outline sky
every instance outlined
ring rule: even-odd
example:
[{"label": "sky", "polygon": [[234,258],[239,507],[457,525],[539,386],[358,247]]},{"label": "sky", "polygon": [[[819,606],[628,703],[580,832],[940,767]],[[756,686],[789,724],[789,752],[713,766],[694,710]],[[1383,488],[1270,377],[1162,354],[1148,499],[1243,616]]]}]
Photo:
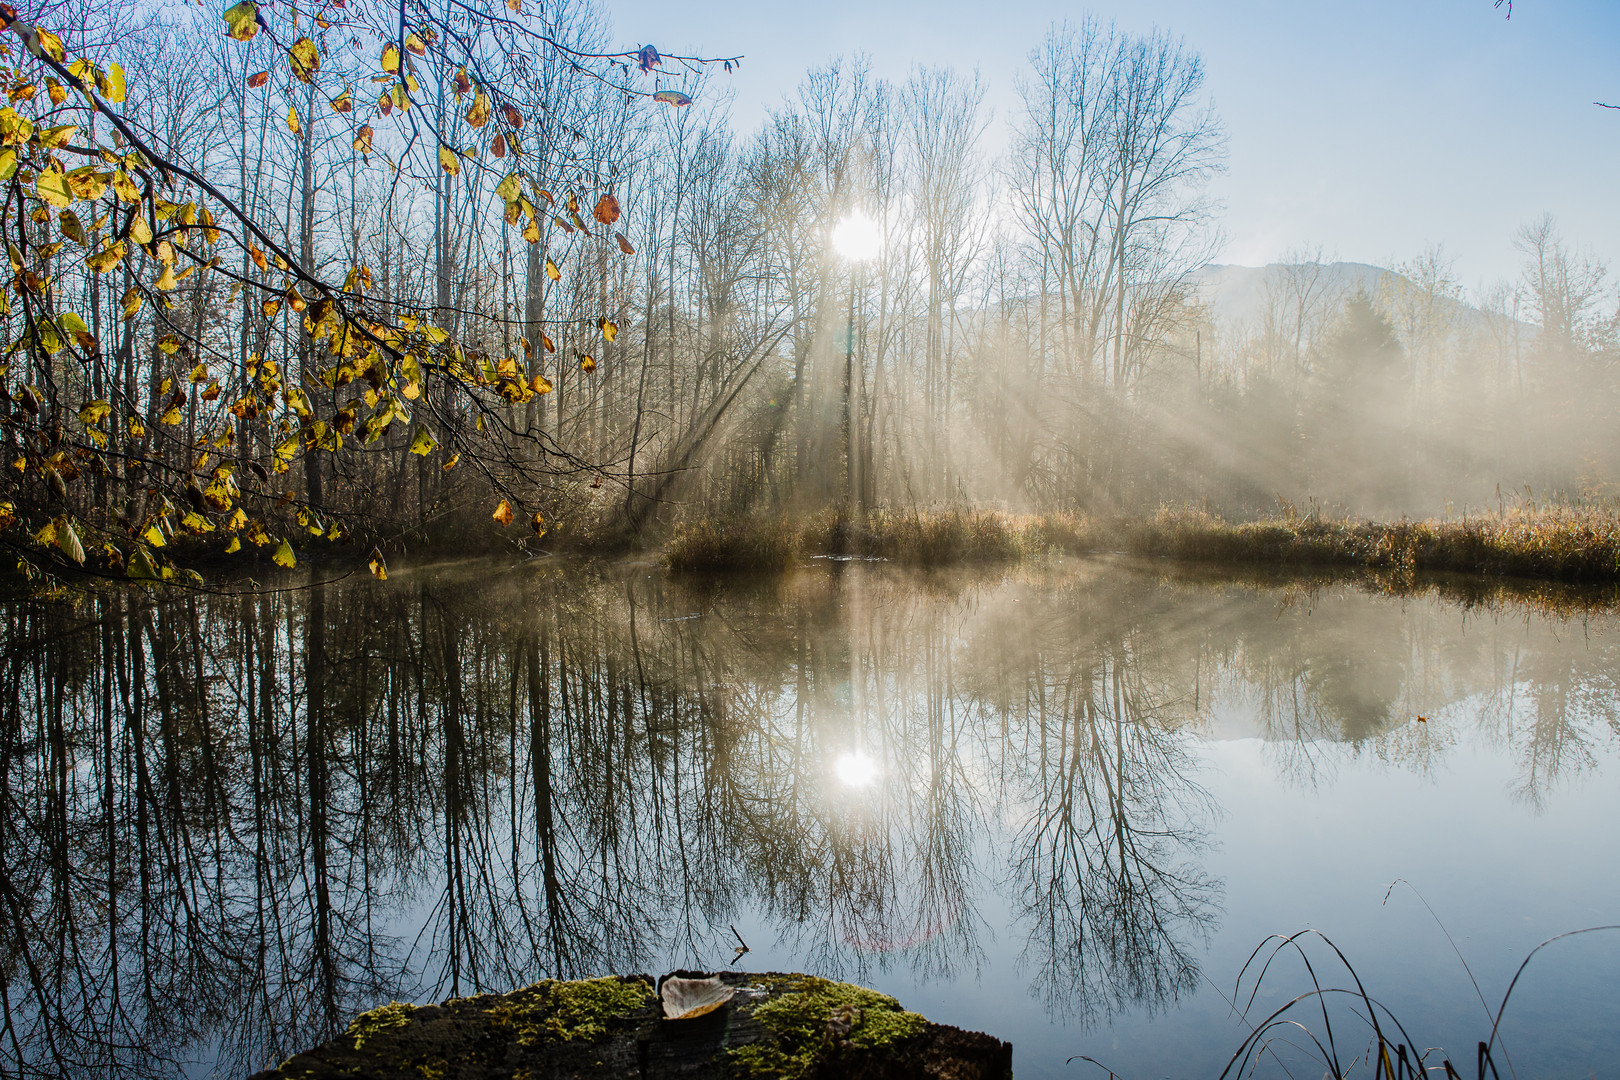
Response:
[{"label": "sky", "polygon": [[927,4],[872,0],[709,0],[680,6],[664,0],[605,0],[616,46],[653,44],[663,52],[745,57],[738,72],[715,80],[731,87],[733,124],[743,134],[756,130],[767,109],[791,95],[808,69],[838,56],[865,53],[878,76],[902,80],[915,63],[980,70],[995,117],[986,145],[998,152],[1016,104],[1013,82],[1052,23],[1090,13],[1130,31],[1167,29],[1203,55],[1208,91],[1228,131],[1228,171],[1213,186],[1223,206],[1221,262],[1261,265],[1304,247],[1320,247],[1326,257],[1385,265],[1409,259],[1438,242],[1470,291],[1519,274],[1521,257],[1512,246],[1515,230],[1544,213],[1553,213],[1567,242],[1609,263],[1620,259],[1620,112],[1596,107],[1594,101],[1620,102],[1620,0],[1516,0],[1510,20],[1488,0],[1198,0],[994,3],[936,0]]}]

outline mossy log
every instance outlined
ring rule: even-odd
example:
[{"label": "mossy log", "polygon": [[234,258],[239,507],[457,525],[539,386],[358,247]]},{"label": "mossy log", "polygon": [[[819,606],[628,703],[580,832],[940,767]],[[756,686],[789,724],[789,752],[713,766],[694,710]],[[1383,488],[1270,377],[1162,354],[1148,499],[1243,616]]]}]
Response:
[{"label": "mossy log", "polygon": [[730,998],[697,1010],[702,1014],[670,1020],[666,999],[649,976],[633,976],[573,981],[543,981],[508,994],[452,999],[435,1006],[389,1004],[358,1016],[344,1035],[255,1076],[252,1080],[326,1080],[550,1080],[567,1077],[708,1080],[738,1080],[851,1078],[855,1080],[999,1080],[1011,1077],[1011,1045],[989,1036],[931,1022],[876,991],[805,975],[678,972],[665,978],[711,979],[705,1000]]}]

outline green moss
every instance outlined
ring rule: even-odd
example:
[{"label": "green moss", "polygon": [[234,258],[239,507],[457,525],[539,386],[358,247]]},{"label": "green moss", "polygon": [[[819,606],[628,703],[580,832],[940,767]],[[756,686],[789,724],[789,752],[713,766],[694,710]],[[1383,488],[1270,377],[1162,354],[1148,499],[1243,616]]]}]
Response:
[{"label": "green moss", "polygon": [[382,1031],[404,1027],[410,1023],[417,1006],[395,1001],[357,1016],[347,1030],[347,1034],[353,1037],[356,1051],[361,1049],[370,1038]]},{"label": "green moss", "polygon": [[929,1023],[919,1014],[903,1010],[894,998],[857,986],[811,977],[796,981],[789,991],[756,1008],[752,1015],[774,1036],[774,1040],[731,1050],[732,1059],[744,1074],[759,1077],[779,1077],[788,1080],[803,1076],[828,1049],[851,1047],[866,1050],[878,1049],[921,1033]]},{"label": "green moss", "polygon": [[646,1005],[652,996],[651,987],[646,982],[609,978],[567,981],[546,980],[510,995],[508,999],[489,1009],[493,1025],[512,1028],[520,1045],[527,1046],[555,1042],[599,1040],[607,1035],[609,1022]]}]

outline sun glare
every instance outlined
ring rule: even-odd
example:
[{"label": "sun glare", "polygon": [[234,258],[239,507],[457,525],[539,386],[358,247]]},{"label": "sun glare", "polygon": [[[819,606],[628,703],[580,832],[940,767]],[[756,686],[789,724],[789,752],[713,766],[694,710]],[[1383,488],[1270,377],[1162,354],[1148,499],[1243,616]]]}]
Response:
[{"label": "sun glare", "polygon": [[834,250],[844,259],[855,262],[863,262],[875,257],[882,248],[882,233],[879,224],[866,214],[856,211],[846,216],[833,229],[831,240]]},{"label": "sun glare", "polygon": [[834,767],[835,774],[840,782],[850,787],[863,787],[871,785],[879,776],[880,770],[876,761],[865,753],[858,751],[842,754],[836,761]]}]

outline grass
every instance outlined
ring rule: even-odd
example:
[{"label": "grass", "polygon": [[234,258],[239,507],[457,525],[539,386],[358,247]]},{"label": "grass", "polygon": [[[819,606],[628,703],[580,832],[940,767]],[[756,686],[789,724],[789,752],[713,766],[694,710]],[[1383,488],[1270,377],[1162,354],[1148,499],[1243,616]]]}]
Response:
[{"label": "grass", "polygon": [[1518,510],[1463,519],[1381,522],[1296,515],[1237,524],[1197,511],[1163,510],[1149,517],[1107,519],[1067,514],[1017,515],[996,511],[951,509],[934,511],[872,510],[860,524],[830,513],[799,519],[756,517],[727,522],[699,521],[677,526],[665,549],[665,563],[674,570],[711,572],[781,570],[801,558],[836,555],[880,558],[921,567],[1015,561],[1069,554],[1116,552],[1197,562],[1248,565],[1354,567],[1405,572],[1434,571],[1513,576],[1583,584],[1620,583],[1620,514],[1593,509]]}]

